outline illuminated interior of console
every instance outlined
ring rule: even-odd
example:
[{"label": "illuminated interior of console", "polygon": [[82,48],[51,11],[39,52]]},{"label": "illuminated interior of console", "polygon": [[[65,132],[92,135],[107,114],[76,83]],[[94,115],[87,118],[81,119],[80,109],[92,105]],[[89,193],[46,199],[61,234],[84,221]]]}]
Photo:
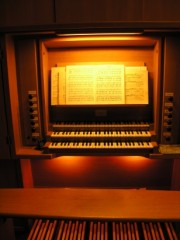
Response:
[{"label": "illuminated interior of console", "polygon": [[[51,121],[58,121],[58,116],[66,115],[65,111],[69,109],[74,116],[83,115],[83,111],[77,112],[82,109],[86,111],[84,115],[88,114],[87,109],[95,111],[94,115],[99,116],[99,112],[103,112],[106,114],[100,114],[110,119],[117,115],[116,113],[121,111],[122,107],[130,106],[138,108],[147,109],[141,111],[143,116],[149,116],[148,121],[152,121],[152,115],[157,115],[159,78],[160,52],[160,40],[157,38],[153,38],[141,36],[116,36],[109,35],[105,36],[62,36],[41,41],[41,51],[43,75],[42,75],[44,91],[44,95],[45,115],[44,119],[54,119]],[[110,112],[115,111],[109,114],[107,108],[111,108]],[[76,114],[73,113],[72,109],[76,109]],[[50,112],[45,110],[50,108]],[[129,116],[135,115],[131,113]],[[120,114],[122,118],[122,113],[118,113]]]}]

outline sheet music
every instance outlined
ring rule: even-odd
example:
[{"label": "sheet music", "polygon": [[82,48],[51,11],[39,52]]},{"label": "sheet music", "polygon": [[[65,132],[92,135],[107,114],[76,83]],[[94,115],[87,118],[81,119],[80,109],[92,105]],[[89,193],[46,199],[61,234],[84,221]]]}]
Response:
[{"label": "sheet music", "polygon": [[65,104],[66,98],[65,92],[66,86],[66,80],[65,71],[65,67],[54,67],[52,68],[51,69],[51,105],[54,105]]},{"label": "sheet music", "polygon": [[67,66],[66,69],[66,104],[94,104],[95,100],[95,74],[93,66],[83,65],[85,66]]},{"label": "sheet music", "polygon": [[53,67],[51,70],[51,105],[61,105],[65,104],[70,105],[77,104],[75,105],[92,104],[148,104],[148,72],[146,67],[144,66],[124,67],[124,65],[118,64],[106,64],[100,65],[75,65],[63,67]]},{"label": "sheet music", "polygon": [[66,66],[66,103],[69,104],[120,104],[124,103],[124,66],[120,65],[80,65],[76,66]]},{"label": "sheet music", "polygon": [[144,66],[135,66],[133,67],[126,67],[125,70],[125,103],[128,104],[148,104],[148,72],[146,67]]},{"label": "sheet music", "polygon": [[58,93],[59,95],[58,91],[58,87],[59,75],[58,76],[59,72],[59,69],[55,68],[52,68],[51,71],[51,105],[58,105],[59,100]]},{"label": "sheet music", "polygon": [[103,66],[98,66],[96,73],[95,84],[96,89],[95,96],[96,94],[96,99],[95,103],[100,104],[123,104],[125,103],[124,84],[124,66],[122,65],[101,65]]}]

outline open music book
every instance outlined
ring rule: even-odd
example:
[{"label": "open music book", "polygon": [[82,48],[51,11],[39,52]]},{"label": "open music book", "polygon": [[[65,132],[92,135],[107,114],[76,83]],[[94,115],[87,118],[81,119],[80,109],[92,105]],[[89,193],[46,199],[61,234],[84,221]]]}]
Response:
[{"label": "open music book", "polygon": [[69,65],[65,67],[53,67],[51,70],[51,105],[79,105],[118,104],[148,104],[148,72],[146,66],[137,66],[129,67],[119,64],[101,64],[97,65]]}]

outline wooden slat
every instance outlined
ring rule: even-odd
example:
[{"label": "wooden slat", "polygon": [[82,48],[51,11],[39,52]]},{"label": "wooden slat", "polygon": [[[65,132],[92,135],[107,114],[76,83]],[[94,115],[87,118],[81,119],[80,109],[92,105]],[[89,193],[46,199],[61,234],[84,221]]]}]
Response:
[{"label": "wooden slat", "polygon": [[138,229],[136,221],[134,224],[135,228],[135,232],[136,240],[139,240],[139,236]]},{"label": "wooden slat", "polygon": [[39,221],[38,219],[38,224],[37,225],[34,233],[32,237],[32,240],[35,240],[39,233],[39,231],[41,227],[42,219],[40,219]]},{"label": "wooden slat", "polygon": [[67,229],[67,232],[65,240],[68,240],[70,235],[72,222],[73,221],[69,221]]},{"label": "wooden slat", "polygon": [[79,224],[78,235],[77,240],[81,240],[82,234],[82,223]]},{"label": "wooden slat", "polygon": [[152,240],[156,240],[156,238],[153,225],[151,221],[150,224],[149,224],[152,237]]},{"label": "wooden slat", "polygon": [[57,240],[60,240],[63,232],[64,221],[63,219],[60,223],[59,229],[57,237]]},{"label": "wooden slat", "polygon": [[124,240],[127,240],[127,230],[125,222],[123,225],[124,233]]},{"label": "wooden slat", "polygon": [[145,223],[143,221],[142,226],[144,237],[145,240],[148,240],[147,229],[146,231]]},{"label": "wooden slat", "polygon": [[105,240],[108,240],[108,225],[106,221],[105,224]]},{"label": "wooden slat", "polygon": [[158,240],[160,240],[160,236],[158,231],[158,227],[155,223],[154,226],[156,238]]},{"label": "wooden slat", "polygon": [[96,240],[97,232],[97,224],[95,222],[93,225],[93,240]]},{"label": "wooden slat", "polygon": [[34,233],[38,223],[38,219],[36,219],[32,227],[29,235],[27,240],[31,240],[32,237]]},{"label": "wooden slat", "polygon": [[171,232],[169,225],[166,221],[165,224],[165,225],[169,238],[169,240],[174,240],[174,239]]},{"label": "wooden slat", "polygon": [[165,240],[162,228],[160,223],[158,222],[157,224],[158,226],[160,238],[161,240]]},{"label": "wooden slat", "polygon": [[115,228],[116,232],[116,240],[120,240],[119,231],[119,225],[120,224],[116,223],[116,230]]},{"label": "wooden slat", "polygon": [[98,220],[97,227],[97,240],[100,240],[101,233],[100,222]]},{"label": "wooden slat", "polygon": [[67,233],[68,223],[65,223],[64,226],[62,236],[62,240],[66,240],[65,239]]},{"label": "wooden slat", "polygon": [[116,228],[115,222],[113,222],[112,225],[112,234],[113,240],[116,240],[116,232],[115,228]]},{"label": "wooden slat", "polygon": [[54,220],[51,230],[49,238],[49,240],[53,239],[53,236],[56,228],[57,222],[57,220]]},{"label": "wooden slat", "polygon": [[104,224],[105,223],[101,223],[101,240],[105,240],[105,234],[104,229],[105,231]]},{"label": "wooden slat", "polygon": [[178,240],[178,238],[175,231],[173,226],[171,222],[169,224],[172,234],[174,238],[174,240]]},{"label": "wooden slat", "polygon": [[73,240],[76,240],[77,238],[79,225],[79,221],[76,221],[75,227],[74,236]]},{"label": "wooden slat", "polygon": [[75,229],[75,223],[72,223],[72,226],[69,240],[73,240],[74,233]]},{"label": "wooden slat", "polygon": [[38,240],[44,239],[42,237],[42,235],[43,231],[45,227],[45,223],[43,222],[40,229],[37,239]]},{"label": "wooden slat", "polygon": [[89,240],[92,240],[93,232],[93,222],[91,222],[90,225],[89,238]]},{"label": "wooden slat", "polygon": [[123,236],[123,227],[122,222],[119,223],[120,231],[120,239],[124,240],[123,239],[124,237]]},{"label": "wooden slat", "polygon": [[146,227],[148,239],[151,240],[152,238],[151,237],[149,225],[147,222],[145,225]]},{"label": "wooden slat", "polygon": [[53,223],[51,221],[48,227],[48,229],[46,235],[45,240],[48,240],[51,233],[52,227],[53,227]]},{"label": "wooden slat", "polygon": [[49,220],[46,220],[44,228],[40,239],[43,240],[45,237],[45,235],[47,231],[49,223]]},{"label": "wooden slat", "polygon": [[136,240],[135,236],[134,225],[135,224],[131,223],[131,230],[132,236],[132,240]]},{"label": "wooden slat", "polygon": [[131,233],[130,224],[131,223],[127,222],[127,230],[128,236],[128,240],[131,240]]},{"label": "wooden slat", "polygon": [[82,235],[81,240],[84,240],[85,238],[85,234],[86,226],[86,222],[85,221],[83,222]]}]

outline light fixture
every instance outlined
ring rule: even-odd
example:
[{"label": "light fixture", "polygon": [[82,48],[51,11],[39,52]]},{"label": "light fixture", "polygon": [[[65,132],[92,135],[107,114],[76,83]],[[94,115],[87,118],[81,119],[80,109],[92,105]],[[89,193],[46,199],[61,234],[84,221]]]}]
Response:
[{"label": "light fixture", "polygon": [[116,32],[112,33],[108,32],[104,32],[100,33],[57,33],[56,35],[59,37],[76,37],[76,36],[78,37],[83,36],[81,37],[86,36],[122,36],[137,35],[141,35],[144,33],[142,32]]}]

